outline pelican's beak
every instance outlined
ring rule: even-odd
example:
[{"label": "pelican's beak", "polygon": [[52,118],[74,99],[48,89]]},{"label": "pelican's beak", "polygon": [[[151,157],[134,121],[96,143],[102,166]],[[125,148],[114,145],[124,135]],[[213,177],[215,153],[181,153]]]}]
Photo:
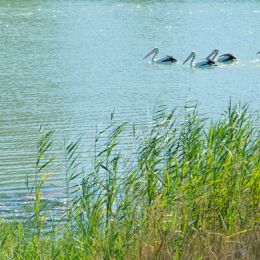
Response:
[{"label": "pelican's beak", "polygon": [[[216,49],[212,51],[206,58],[206,59],[210,59],[210,60],[214,61],[214,60],[218,53],[218,50]],[[210,58],[213,56],[215,58]]]},{"label": "pelican's beak", "polygon": [[153,50],[149,52],[143,59],[144,59],[151,55],[155,53],[155,51]]},{"label": "pelican's beak", "polygon": [[189,55],[185,61],[182,63],[184,64],[188,61],[191,55]]},{"label": "pelican's beak", "polygon": [[260,54],[260,52],[259,50],[256,54],[256,55]]},{"label": "pelican's beak", "polygon": [[195,52],[192,51],[185,61],[182,63],[185,64],[193,55],[195,59]]}]

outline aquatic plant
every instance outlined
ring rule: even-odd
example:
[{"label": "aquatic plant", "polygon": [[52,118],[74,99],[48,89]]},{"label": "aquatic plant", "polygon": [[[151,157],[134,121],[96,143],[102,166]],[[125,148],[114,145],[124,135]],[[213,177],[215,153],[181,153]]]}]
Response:
[{"label": "aquatic plant", "polygon": [[[0,259],[30,259],[34,258],[49,259],[113,259],[117,258],[136,259],[218,259],[222,258],[259,259],[259,225],[260,141],[258,124],[246,106],[230,104],[224,115],[217,121],[206,119],[198,114],[197,106],[187,107],[183,117],[174,111],[168,111],[164,108],[158,109],[146,134],[139,134],[134,126],[133,140],[138,144],[136,152],[130,155],[126,153],[120,144],[125,134],[129,134],[129,123],[116,124],[112,119],[108,127],[98,133],[95,140],[95,155],[92,159],[92,170],[87,170],[80,166],[79,153],[79,141],[68,143],[64,142],[64,157],[66,176],[66,191],[67,195],[66,214],[61,216],[60,223],[53,226],[46,222],[48,212],[45,205],[41,203],[41,188],[48,184],[45,169],[55,162],[51,159],[43,160],[44,155],[48,152],[52,144],[51,140],[52,132],[45,133],[41,136],[37,152],[36,175],[35,184],[32,191],[35,195],[33,214],[24,222],[2,222],[0,226]],[[79,185],[74,185],[74,180],[81,180]]]}]

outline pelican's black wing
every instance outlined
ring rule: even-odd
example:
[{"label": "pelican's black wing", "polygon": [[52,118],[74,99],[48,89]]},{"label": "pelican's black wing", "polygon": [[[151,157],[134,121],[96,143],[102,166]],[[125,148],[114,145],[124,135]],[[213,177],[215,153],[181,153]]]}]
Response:
[{"label": "pelican's black wing", "polygon": [[176,61],[177,63],[177,59],[176,59],[172,56],[167,55],[166,57],[168,58],[169,62],[175,63]]},{"label": "pelican's black wing", "polygon": [[226,53],[221,55],[220,54],[219,58],[224,57],[228,58],[226,59],[229,60],[234,60],[238,58],[231,53]]},{"label": "pelican's black wing", "polygon": [[177,62],[177,58],[176,60],[173,56],[170,56],[168,55],[164,57],[159,59],[158,61],[162,63],[173,63]]}]

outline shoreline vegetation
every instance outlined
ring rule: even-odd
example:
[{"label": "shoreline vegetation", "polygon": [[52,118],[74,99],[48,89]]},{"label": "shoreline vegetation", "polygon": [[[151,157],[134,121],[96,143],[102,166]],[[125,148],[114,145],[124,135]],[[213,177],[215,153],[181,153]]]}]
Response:
[{"label": "shoreline vegetation", "polygon": [[37,148],[37,157],[35,171],[35,180],[31,192],[34,198],[29,218],[23,221],[10,221],[0,220],[0,259],[260,259],[259,205],[260,201],[260,142],[259,127],[247,106],[229,104],[226,113],[218,120],[209,120],[200,115],[196,107],[188,108],[180,121],[174,111],[158,110],[147,133],[140,135],[133,133],[138,144],[134,160],[129,160],[123,156],[120,150],[120,139],[126,131],[127,124],[111,124],[103,131],[97,134],[95,145],[95,157],[92,162],[92,170],[86,170],[81,166],[79,149],[80,141],[64,144],[64,168],[66,172],[66,188],[67,199],[65,213],[57,224],[52,225],[47,221],[53,212],[41,198],[43,186],[48,185],[48,174],[55,161],[47,155],[52,146],[52,132],[42,132]]}]

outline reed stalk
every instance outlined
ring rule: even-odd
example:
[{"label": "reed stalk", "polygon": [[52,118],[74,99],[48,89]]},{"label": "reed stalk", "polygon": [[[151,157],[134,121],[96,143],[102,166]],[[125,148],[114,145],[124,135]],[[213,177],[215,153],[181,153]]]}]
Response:
[{"label": "reed stalk", "polygon": [[49,232],[44,232],[48,227],[46,220],[48,213],[46,205],[42,203],[41,195],[47,182],[48,175],[46,171],[55,161],[43,158],[52,146],[52,132],[48,132],[41,136],[37,152],[36,175],[33,190],[35,197],[32,216],[24,223],[15,221],[8,223],[2,221],[0,225],[0,259],[175,259],[259,259],[260,238],[259,234],[260,168],[260,140],[258,123],[249,111],[248,106],[234,105],[230,103],[228,109],[219,120],[209,120],[200,115],[196,106],[187,107],[182,118],[175,110],[169,111],[165,108],[159,108],[155,114],[151,125],[144,135],[139,135],[135,125],[133,138],[138,144],[135,153],[130,156],[124,150],[122,143],[125,134],[129,134],[129,123],[116,124],[112,119],[108,127],[97,133],[92,170],[84,170],[79,155],[80,140],[70,143],[64,142],[64,165],[66,177],[65,189],[67,198],[66,207],[66,217]]}]

